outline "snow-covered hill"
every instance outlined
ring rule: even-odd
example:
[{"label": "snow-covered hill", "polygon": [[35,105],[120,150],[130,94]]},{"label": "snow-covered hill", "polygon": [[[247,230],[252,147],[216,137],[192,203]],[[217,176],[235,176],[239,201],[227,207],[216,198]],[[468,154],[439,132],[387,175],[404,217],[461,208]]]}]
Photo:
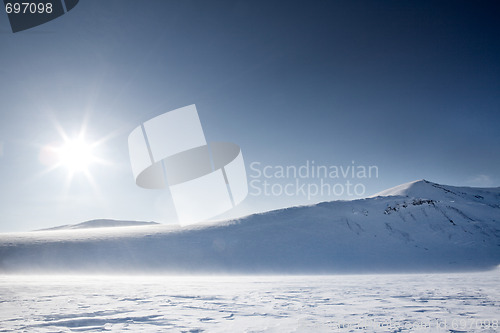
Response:
[{"label": "snow-covered hill", "polygon": [[115,220],[109,219],[95,219],[97,220],[92,220],[76,224],[59,226],[46,229],[42,229],[37,231],[51,231],[60,230],[81,229],[101,228],[116,227],[137,226],[152,225],[156,225],[159,223],[155,222],[129,221]]},{"label": "snow-covered hill", "polygon": [[336,201],[272,211],[230,221],[184,228],[158,225],[96,229],[59,230],[4,234],[0,234],[0,272],[91,272],[142,273],[147,272],[170,273],[341,273],[407,271],[449,271],[487,269],[500,264],[500,188],[474,188],[445,186],[422,180],[394,187],[369,198],[352,201]]}]

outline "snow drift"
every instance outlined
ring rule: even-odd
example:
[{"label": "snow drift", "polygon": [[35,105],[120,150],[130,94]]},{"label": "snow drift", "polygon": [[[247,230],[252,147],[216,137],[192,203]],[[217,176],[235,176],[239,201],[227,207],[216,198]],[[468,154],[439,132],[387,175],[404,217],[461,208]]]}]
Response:
[{"label": "snow drift", "polygon": [[445,186],[422,180],[394,187],[369,198],[359,200],[326,202],[310,206],[301,206],[252,215],[240,219],[184,228],[172,226],[154,225],[91,229],[70,229],[4,234],[0,235],[0,272],[115,273],[223,273],[260,274],[291,273],[296,274],[423,271],[451,271],[488,269],[500,264],[500,188],[476,188]]}]

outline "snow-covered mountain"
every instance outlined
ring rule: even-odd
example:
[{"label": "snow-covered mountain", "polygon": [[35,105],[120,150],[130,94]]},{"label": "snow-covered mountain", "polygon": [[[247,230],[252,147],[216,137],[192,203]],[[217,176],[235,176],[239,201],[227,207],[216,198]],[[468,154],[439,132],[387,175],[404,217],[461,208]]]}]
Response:
[{"label": "snow-covered mountain", "polygon": [[45,272],[188,273],[341,273],[407,271],[449,271],[487,269],[500,265],[500,188],[476,188],[445,186],[422,180],[401,185],[365,199],[350,201],[332,201],[309,206],[301,206],[252,215],[239,219],[184,228],[173,226],[155,225],[115,228],[59,230],[0,234],[0,272]]}]

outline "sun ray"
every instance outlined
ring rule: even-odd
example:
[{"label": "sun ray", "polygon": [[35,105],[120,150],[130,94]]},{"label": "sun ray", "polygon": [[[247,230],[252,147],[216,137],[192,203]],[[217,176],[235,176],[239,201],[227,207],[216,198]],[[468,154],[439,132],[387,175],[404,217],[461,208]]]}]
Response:
[{"label": "sun ray", "polygon": [[112,165],[109,161],[100,157],[98,153],[98,148],[110,139],[110,135],[96,140],[87,140],[87,119],[84,119],[79,131],[73,135],[69,135],[57,121],[54,121],[56,130],[61,138],[60,142],[46,145],[40,148],[39,161],[47,167],[42,171],[41,175],[58,170],[66,170],[66,175],[63,187],[63,192],[69,192],[71,185],[77,177],[84,177],[88,183],[97,194],[100,192],[92,174],[92,168],[97,165]]}]

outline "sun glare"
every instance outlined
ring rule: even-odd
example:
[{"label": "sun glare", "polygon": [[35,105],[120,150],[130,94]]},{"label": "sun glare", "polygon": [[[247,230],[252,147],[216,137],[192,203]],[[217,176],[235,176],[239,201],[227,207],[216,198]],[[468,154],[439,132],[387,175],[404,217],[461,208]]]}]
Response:
[{"label": "sun glare", "polygon": [[52,142],[41,147],[39,153],[39,162],[46,167],[40,174],[48,173],[56,170],[65,171],[66,175],[66,180],[64,184],[64,191],[68,191],[72,185],[73,181],[77,181],[78,186],[83,185],[82,180],[86,179],[88,184],[98,193],[98,187],[94,179],[93,173],[99,172],[103,169],[97,166],[108,166],[112,165],[110,162],[102,157],[103,152],[101,147],[108,139],[114,135],[113,133],[97,140],[88,138],[86,122],[82,125],[80,131],[70,136],[55,120],[56,128],[60,135],[60,140]]},{"label": "sun glare", "polygon": [[67,140],[64,144],[58,151],[58,160],[59,164],[67,168],[70,173],[86,172],[93,161],[94,162],[95,158],[93,155],[93,149],[92,145],[86,142],[81,138],[71,140]]}]

